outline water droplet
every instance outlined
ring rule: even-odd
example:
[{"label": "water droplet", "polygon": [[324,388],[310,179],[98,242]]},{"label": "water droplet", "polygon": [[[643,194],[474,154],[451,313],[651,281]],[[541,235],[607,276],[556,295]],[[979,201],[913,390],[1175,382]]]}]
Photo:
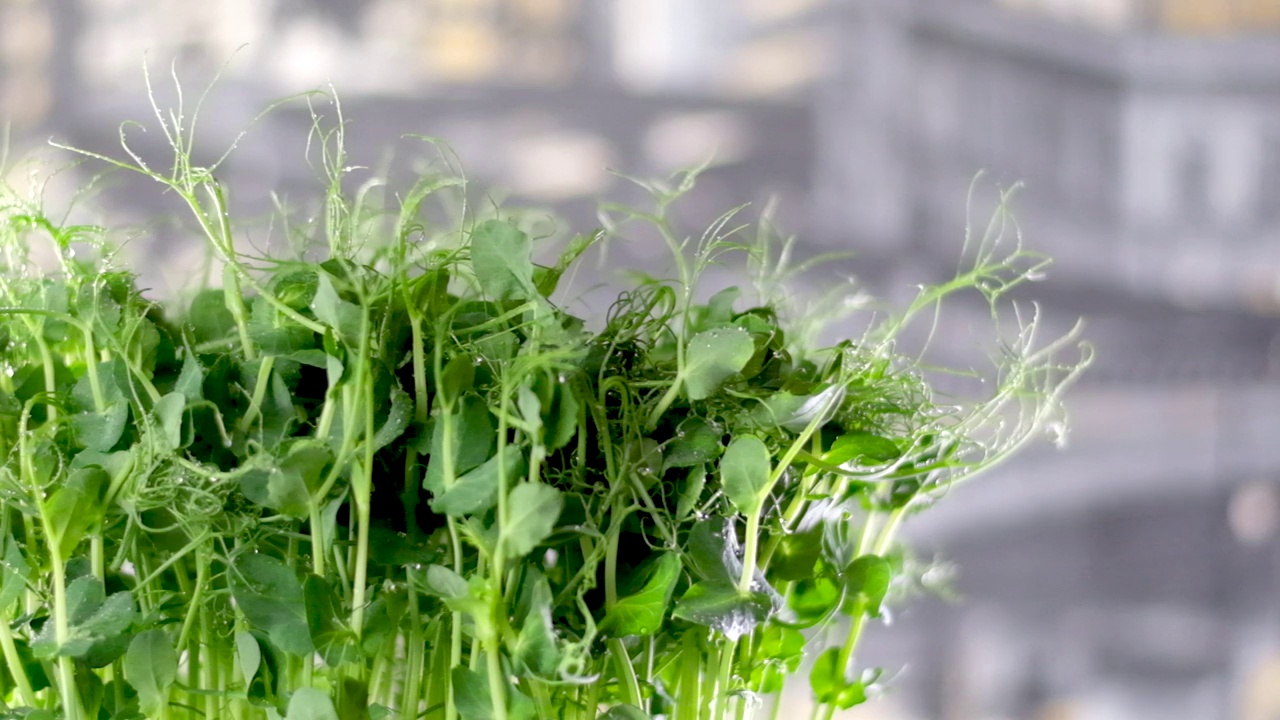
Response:
[{"label": "water droplet", "polygon": [[567,378],[565,374],[562,373],[558,375],[558,381],[560,384],[564,384],[567,382]]}]

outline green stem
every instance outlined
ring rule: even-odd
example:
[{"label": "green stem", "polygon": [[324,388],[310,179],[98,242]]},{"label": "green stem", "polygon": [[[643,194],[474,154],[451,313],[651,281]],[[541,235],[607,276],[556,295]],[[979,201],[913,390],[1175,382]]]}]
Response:
[{"label": "green stem", "polygon": [[324,536],[324,528],[322,514],[322,508],[318,499],[313,497],[309,506],[309,532],[311,543],[311,548],[313,572],[323,578],[326,574],[326,561],[327,547]]},{"label": "green stem", "polygon": [[[417,717],[424,669],[425,639],[422,633],[422,622],[416,589],[415,570],[410,566],[406,571],[406,580],[410,625],[406,640],[407,645],[404,672],[405,672],[400,703],[402,720],[413,720]],[[427,695],[431,695],[431,688],[427,687]]]},{"label": "green stem", "polygon": [[10,625],[10,618],[4,612],[0,617],[0,649],[3,653],[4,660],[15,682],[18,700],[23,705],[29,707],[37,707],[37,698],[18,653]]},{"label": "green stem", "polygon": [[502,669],[499,642],[495,634],[486,650],[488,682],[490,691],[490,697],[493,709],[493,716],[495,720],[506,720],[507,714],[506,686]]},{"label": "green stem", "polygon": [[241,418],[238,424],[239,428],[242,432],[247,432],[255,420],[259,417],[266,393],[270,384],[270,378],[274,366],[275,356],[268,356],[261,359],[250,404],[245,413]]},{"label": "green stem", "polygon": [[[867,618],[867,608],[861,599],[856,601],[852,609],[850,625],[845,641],[838,654],[837,666],[844,677],[848,677]],[[889,547],[906,514],[906,507],[900,507],[891,511],[879,533],[875,543],[869,547],[873,554],[882,555]],[[870,515],[867,519],[862,533],[858,541],[855,555],[861,555],[867,548],[872,532],[874,515]],[[823,716],[825,720],[831,720],[837,708],[834,702],[825,707]]]},{"label": "green stem", "polygon": [[245,306],[240,284],[240,274],[238,265],[232,257],[226,257],[227,264],[223,274],[223,281],[224,303],[234,320],[237,328],[245,360],[252,361],[256,359],[256,349],[248,328],[248,313]]},{"label": "green stem", "polygon": [[[69,639],[69,625],[64,562],[56,548],[50,555],[54,600],[54,621],[55,641],[60,649]],[[62,709],[66,720],[82,720],[83,714],[75,684],[73,659],[66,655],[59,655],[57,662],[58,683],[62,702]]]},{"label": "green stem", "polygon": [[739,579],[738,588],[740,593],[749,593],[754,580],[758,548],[758,542],[761,508],[757,508],[747,516],[747,523],[745,532],[743,569]]},{"label": "green stem", "polygon": [[701,678],[703,666],[701,653],[694,631],[690,630],[685,633],[682,643],[679,694],[677,701],[677,711],[674,720],[698,720],[701,704]]},{"label": "green stem", "polygon": [[634,706],[643,709],[641,694],[637,677],[630,657],[620,638],[611,638],[608,642],[609,653],[613,661],[622,695],[623,702]]},{"label": "green stem", "polygon": [[714,720],[724,720],[729,706],[730,697],[729,688],[731,680],[732,662],[735,643],[727,638],[720,643],[719,654],[719,669],[715,692],[715,702],[713,716]]},{"label": "green stem", "polygon": [[[450,630],[451,634],[450,639],[449,668],[461,667],[463,638],[462,629],[462,614],[456,611],[451,614]],[[450,538],[454,569],[460,576],[464,571],[460,537],[455,518],[449,516],[446,521]],[[458,714],[454,687],[450,677],[446,674],[446,720],[457,720]]]}]

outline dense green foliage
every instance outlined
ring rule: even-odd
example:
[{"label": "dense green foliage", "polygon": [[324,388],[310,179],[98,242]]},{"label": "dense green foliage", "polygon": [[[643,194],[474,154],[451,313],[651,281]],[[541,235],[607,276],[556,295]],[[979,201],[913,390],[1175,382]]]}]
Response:
[{"label": "dense green foliage", "polygon": [[[794,275],[790,244],[749,237],[731,213],[694,238],[669,223],[668,207],[692,187],[696,172],[648,185],[654,205],[643,210],[604,206],[602,230],[571,239],[552,263],[522,214],[466,205],[462,179],[431,172],[399,195],[366,187],[346,193],[341,127],[317,131],[315,148],[328,179],[318,221],[286,227],[295,253],[244,253],[217,170],[190,164],[191,130],[180,111],[160,125],[176,151],[171,169],[93,157],[152,177],[187,206],[223,270],[219,285],[171,306],[143,297],[128,270],[113,263],[101,229],[60,224],[8,188],[0,198],[0,718],[4,718],[571,719],[665,717],[686,720],[762,715],[808,653],[813,663],[807,680],[825,716],[865,701],[879,680],[853,658],[861,628],[911,587],[916,568],[894,539],[904,518],[1013,452],[1056,416],[1060,394],[1084,364],[1071,337],[1037,345],[1035,322],[1005,328],[988,396],[972,403],[937,396],[919,359],[899,354],[894,339],[956,291],[983,292],[993,307],[1044,263],[993,231],[967,249],[963,272],[851,340],[817,348],[779,292]],[[638,279],[590,328],[551,298],[590,245],[644,229],[670,245],[673,277]],[[741,261],[754,269],[758,287],[698,300],[698,278],[711,264]]]}]

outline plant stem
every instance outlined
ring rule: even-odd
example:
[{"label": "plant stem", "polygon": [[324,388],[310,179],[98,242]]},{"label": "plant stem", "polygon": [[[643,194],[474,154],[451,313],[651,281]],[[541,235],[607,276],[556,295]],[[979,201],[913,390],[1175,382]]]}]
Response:
[{"label": "plant stem", "polygon": [[729,688],[731,680],[733,655],[736,643],[726,638],[720,643],[719,652],[719,668],[715,691],[715,708],[713,716],[715,720],[724,720],[729,707],[730,699]]},{"label": "plant stem", "polygon": [[[50,555],[54,600],[54,615],[52,619],[54,623],[55,641],[59,648],[63,647],[69,638],[69,621],[66,590],[65,566],[61,555],[54,544]],[[83,714],[75,684],[73,659],[67,655],[59,654],[57,661],[58,680],[63,710],[66,720],[82,720]]]},{"label": "plant stem", "polygon": [[15,682],[17,697],[21,704],[30,707],[37,707],[37,698],[25,669],[19,656],[10,625],[11,620],[6,613],[0,613],[0,647],[7,667]]},{"label": "plant stem", "polygon": [[751,589],[755,574],[758,550],[760,517],[761,509],[757,507],[754,512],[748,514],[745,532],[744,547],[743,570],[739,580],[738,587],[739,593],[748,593]]},{"label": "plant stem", "polygon": [[620,638],[611,638],[607,644],[610,656],[613,661],[622,695],[623,702],[643,709],[638,680],[630,657]]},{"label": "plant stem", "polygon": [[679,692],[675,720],[697,720],[700,709],[701,691],[702,654],[693,630],[688,630],[682,641]]},{"label": "plant stem", "polygon": [[[453,611],[450,618],[450,637],[449,668],[461,667],[463,637],[462,632],[462,614],[457,611]],[[464,569],[460,537],[456,521],[453,517],[449,515],[447,522],[455,572],[461,575]],[[446,720],[457,720],[458,716],[455,693],[451,677],[446,671]]]}]

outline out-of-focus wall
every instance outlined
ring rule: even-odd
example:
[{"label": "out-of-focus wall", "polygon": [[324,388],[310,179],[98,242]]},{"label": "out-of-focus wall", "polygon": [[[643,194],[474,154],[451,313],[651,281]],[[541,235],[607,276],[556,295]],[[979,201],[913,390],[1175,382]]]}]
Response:
[{"label": "out-of-focus wall", "polygon": [[[170,64],[185,82],[187,109],[215,71],[225,75],[204,108],[197,154],[208,163],[276,96],[331,84],[342,95],[353,162],[377,166],[391,149],[416,153],[404,132],[441,136],[453,146],[470,176],[519,202],[553,206],[580,229],[594,222],[594,197],[626,195],[629,185],[610,170],[649,176],[711,160],[686,218],[691,228],[742,202],[779,198],[781,228],[801,232],[803,251],[854,250],[861,256],[847,268],[894,297],[953,268],[969,219],[980,228],[999,189],[1025,182],[1012,206],[1028,245],[1060,259],[1048,282],[1033,287],[1051,331],[1085,314],[1100,359],[1074,397],[1075,426],[1065,450],[1041,446],[998,474],[953,492],[909,530],[922,555],[954,558],[962,603],[918,600],[895,609],[893,627],[877,627],[862,658],[895,676],[887,697],[852,717],[963,720],[1268,720],[1280,710],[1280,442],[1280,203],[1280,1],[1271,0],[645,0],[219,0],[0,0],[0,114],[12,122],[14,145],[33,148],[48,137],[118,155],[118,122],[151,117],[141,69],[146,58],[160,106],[174,106]],[[266,213],[272,190],[303,198],[316,181],[302,156],[311,120],[306,105],[293,104],[257,123],[220,171],[239,207]],[[151,225],[125,252],[148,259],[147,281],[162,292],[183,287],[164,273],[200,261],[181,224],[153,223],[178,209],[151,184],[113,177],[99,201],[115,219]],[[968,334],[987,310],[980,303],[958,306],[934,345],[965,363],[981,343]],[[163,157],[163,141],[155,132],[128,135],[145,158]],[[634,246],[615,250],[618,265],[653,263],[660,253]],[[93,171],[81,165],[51,187],[64,195]],[[808,688],[790,689],[801,707]]]}]

